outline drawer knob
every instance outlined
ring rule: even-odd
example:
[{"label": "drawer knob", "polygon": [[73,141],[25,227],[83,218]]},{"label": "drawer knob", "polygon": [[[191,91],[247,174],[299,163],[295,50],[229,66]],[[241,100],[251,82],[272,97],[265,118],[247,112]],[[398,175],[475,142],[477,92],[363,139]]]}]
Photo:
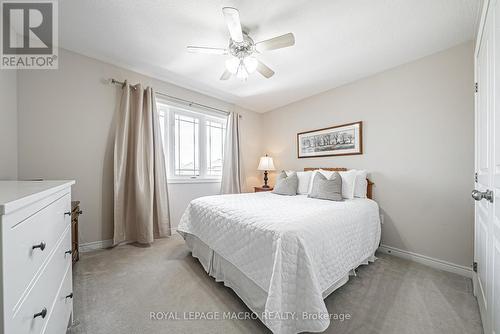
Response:
[{"label": "drawer knob", "polygon": [[46,247],[46,246],[45,242],[41,242],[41,243],[37,245],[33,245],[32,248],[32,249],[36,249],[39,248],[42,252]]},{"label": "drawer knob", "polygon": [[64,215],[72,216],[71,215],[71,211],[67,211],[69,212],[65,212]]},{"label": "drawer knob", "polygon": [[33,318],[35,318],[40,317],[45,318],[47,314],[47,309],[44,307],[41,312],[34,314]]},{"label": "drawer knob", "polygon": [[73,296],[73,293],[68,294],[65,298],[71,298],[72,300]]},{"label": "drawer knob", "polygon": [[72,254],[72,250],[68,250],[64,253],[66,254],[70,254],[71,255]]}]

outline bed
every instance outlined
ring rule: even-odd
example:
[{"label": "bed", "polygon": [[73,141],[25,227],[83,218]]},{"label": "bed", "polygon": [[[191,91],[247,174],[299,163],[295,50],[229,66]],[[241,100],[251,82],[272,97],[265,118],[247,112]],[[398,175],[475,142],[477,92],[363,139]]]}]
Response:
[{"label": "bed", "polygon": [[[325,306],[324,298],[346,283],[354,269],[375,260],[374,254],[380,240],[380,221],[378,204],[370,198],[359,198],[337,202],[309,198],[305,195],[283,196],[266,192],[232,195],[223,195],[203,197],[192,201],[182,217],[177,230],[184,238],[193,256],[198,259],[208,274],[232,289],[273,333],[322,332],[329,326],[331,316]],[[368,182],[367,194],[371,197],[372,182]],[[346,170],[339,168],[329,168],[329,170]]]}]

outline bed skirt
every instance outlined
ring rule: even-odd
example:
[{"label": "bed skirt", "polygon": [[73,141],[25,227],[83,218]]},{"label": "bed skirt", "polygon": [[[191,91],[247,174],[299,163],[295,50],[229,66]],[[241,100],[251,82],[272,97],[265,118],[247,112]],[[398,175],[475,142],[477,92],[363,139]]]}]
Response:
[{"label": "bed skirt", "polygon": [[[264,312],[268,293],[256,284],[244,274],[235,266],[214,251],[207,245],[194,235],[186,233],[181,233],[185,240],[188,247],[191,252],[193,257],[198,259],[206,272],[218,282],[223,282],[225,286],[231,288],[247,306],[253,312],[262,320],[261,316]],[[355,271],[356,267],[352,269],[323,292],[323,299],[327,297],[333,292],[348,282],[350,276],[356,275]],[[372,255],[360,264],[368,264],[375,261],[376,257]]]}]

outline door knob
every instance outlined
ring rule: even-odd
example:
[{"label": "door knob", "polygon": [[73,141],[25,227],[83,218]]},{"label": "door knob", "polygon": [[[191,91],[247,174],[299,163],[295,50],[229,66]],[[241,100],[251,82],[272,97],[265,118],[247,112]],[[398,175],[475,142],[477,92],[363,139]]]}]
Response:
[{"label": "door knob", "polygon": [[487,190],[483,192],[477,190],[473,190],[471,194],[474,200],[479,201],[483,199],[485,199],[492,203],[493,203],[493,197],[494,199],[493,191],[489,190]]}]

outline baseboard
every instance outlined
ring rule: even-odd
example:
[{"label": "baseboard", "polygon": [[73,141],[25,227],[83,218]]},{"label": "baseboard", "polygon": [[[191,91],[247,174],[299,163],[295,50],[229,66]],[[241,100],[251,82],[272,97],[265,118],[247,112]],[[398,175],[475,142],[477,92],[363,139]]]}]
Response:
[{"label": "baseboard", "polygon": [[469,267],[459,265],[442,260],[430,257],[416,253],[400,249],[382,244],[378,249],[382,253],[393,255],[398,257],[410,260],[433,268],[442,270],[453,273],[470,278],[472,278],[473,274],[472,269]]},{"label": "baseboard", "polygon": [[[383,253],[392,255],[409,260],[434,268],[446,271],[467,277],[472,278],[472,268],[466,267],[446,261],[433,258],[428,256],[385,245],[380,245],[378,251]],[[81,253],[90,252],[96,250],[107,248],[113,246],[113,242],[112,238],[107,240],[103,240],[85,243],[86,244],[80,244],[79,249]],[[171,234],[173,238],[183,238],[175,232]]]},{"label": "baseboard", "polygon": [[[109,248],[113,246],[113,240],[111,239],[107,239],[109,240],[104,240],[92,242],[81,244],[79,246],[79,252],[83,253],[97,250]],[[182,239],[182,236],[175,232],[168,238]],[[126,244],[132,242],[123,242],[120,244]]]},{"label": "baseboard", "polygon": [[[430,267],[454,273],[467,277],[472,278],[472,270],[471,268],[455,264],[442,260],[437,259],[416,253],[400,249],[382,244],[377,250],[383,253],[388,254],[413,261]],[[108,248],[112,246],[112,239],[92,242],[79,245],[79,251],[83,253],[96,250]],[[183,238],[175,233],[171,237],[176,237]]]},{"label": "baseboard", "polygon": [[81,244],[79,246],[79,252],[83,253],[107,248],[111,247],[113,244],[113,240],[111,239],[107,239],[109,240],[104,240],[92,242]]}]

